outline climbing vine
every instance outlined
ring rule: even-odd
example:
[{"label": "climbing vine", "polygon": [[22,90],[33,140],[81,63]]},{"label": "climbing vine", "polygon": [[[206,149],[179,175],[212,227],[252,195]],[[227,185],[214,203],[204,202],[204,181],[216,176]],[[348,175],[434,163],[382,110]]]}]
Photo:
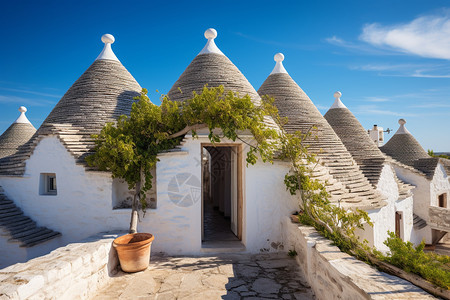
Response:
[{"label": "climbing vine", "polygon": [[248,164],[255,164],[258,158],[265,162],[272,162],[278,134],[276,130],[264,126],[264,118],[277,112],[276,108],[268,100],[256,106],[248,95],[240,96],[230,91],[225,91],[223,86],[209,88],[205,86],[200,94],[195,92],[189,100],[177,102],[164,97],[160,106],[153,104],[147,96],[147,90],[143,89],[140,95],[132,105],[130,116],[120,116],[116,123],[107,123],[98,136],[94,135],[96,145],[93,154],[87,157],[88,164],[102,170],[111,172],[113,178],[122,178],[128,183],[129,189],[136,189],[132,205],[132,216],[130,224],[130,233],[136,232],[137,226],[139,202],[145,205],[145,192],[152,188],[152,178],[151,171],[157,163],[157,153],[174,148],[187,133],[191,133],[193,137],[197,137],[197,131],[201,129],[208,130],[208,137],[211,143],[218,143],[224,138],[232,141],[241,140],[239,132],[250,132],[254,138],[247,153],[246,160]]},{"label": "climbing vine", "polygon": [[[255,164],[259,158],[264,162],[273,162],[274,157],[291,162],[291,170],[283,179],[287,189],[293,195],[299,193],[301,197],[299,218],[302,223],[314,226],[318,231],[331,240],[342,250],[367,262],[380,266],[379,260],[388,262],[427,278],[434,283],[448,289],[450,280],[448,271],[449,259],[436,256],[423,255],[423,246],[415,248],[392,235],[385,243],[391,250],[387,256],[369,247],[366,241],[360,241],[355,231],[363,228],[364,222],[372,226],[368,213],[358,209],[346,209],[330,201],[324,184],[313,178],[312,173],[318,162],[316,156],[308,151],[307,141],[316,137],[316,128],[312,127],[306,132],[287,133],[283,128],[288,120],[280,117],[271,97],[264,97],[259,105],[255,105],[248,95],[242,96],[229,91],[225,91],[223,86],[210,88],[205,86],[201,93],[194,93],[189,100],[177,102],[164,97],[160,106],[154,105],[147,96],[147,90],[143,89],[140,95],[132,106],[130,116],[122,116],[114,123],[107,123],[99,134],[94,136],[96,145],[93,154],[87,158],[87,162],[98,169],[111,172],[113,178],[122,178],[128,183],[129,189],[135,189],[130,226],[130,233],[136,232],[137,226],[139,203],[145,204],[145,192],[152,188],[151,170],[156,166],[158,153],[171,149],[178,145],[185,134],[191,133],[196,139],[198,130],[207,130],[210,143],[218,143],[225,139],[233,141],[239,140],[248,144],[246,164]],[[270,116],[278,125],[279,130],[267,127],[264,121]],[[249,133],[253,136],[252,142],[247,142],[239,135],[244,132]],[[404,263],[405,258],[412,261]]]}]

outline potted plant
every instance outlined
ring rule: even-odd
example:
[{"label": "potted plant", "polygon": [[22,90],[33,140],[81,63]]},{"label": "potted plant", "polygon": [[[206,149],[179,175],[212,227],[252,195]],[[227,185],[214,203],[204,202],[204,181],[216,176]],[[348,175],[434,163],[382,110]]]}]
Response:
[{"label": "potted plant", "polygon": [[[107,123],[98,135],[93,136],[96,144],[93,154],[86,158],[90,166],[94,166],[101,170],[111,172],[113,178],[122,178],[127,182],[130,190],[135,190],[133,199],[129,234],[116,239],[113,244],[118,252],[120,263],[124,271],[131,272],[143,270],[148,266],[153,235],[137,233],[138,211],[140,205],[145,209],[145,193],[152,188],[152,179],[151,170],[156,166],[158,153],[172,148],[179,144],[184,135],[190,132],[193,137],[197,137],[196,131],[200,129],[209,129],[208,137],[211,143],[219,143],[224,138],[234,141],[239,138],[237,131],[244,132],[248,129],[255,137],[256,145],[252,145],[247,153],[247,163],[255,164],[259,156],[263,161],[272,161],[274,149],[278,146],[272,141],[278,136],[277,131],[267,127],[263,121],[265,117],[276,111],[269,100],[263,101],[263,105],[254,105],[251,98],[247,95],[243,97],[225,90],[223,86],[209,88],[205,86],[200,94],[193,92],[192,98],[179,103],[164,96],[160,106],[152,104],[147,95],[147,90],[143,88],[140,95],[132,105],[130,116],[121,115],[115,123]],[[221,135],[215,133],[213,129],[221,129]],[[144,249],[149,252],[144,254]]]},{"label": "potted plant", "polygon": [[152,186],[152,178],[151,171],[156,165],[157,148],[149,136],[155,136],[148,133],[152,129],[148,122],[148,115],[154,113],[157,107],[151,103],[146,95],[146,90],[143,90],[138,102],[133,103],[130,116],[120,116],[116,123],[108,123],[104,126],[99,135],[93,135],[96,145],[93,154],[86,158],[89,165],[94,166],[101,170],[111,172],[113,178],[121,178],[126,181],[130,190],[134,190],[134,196],[132,201],[131,218],[128,234],[117,238],[113,241],[113,246],[117,251],[122,270],[126,272],[136,272],[144,270],[148,267],[150,260],[151,245],[154,239],[153,235],[149,233],[137,233],[138,217],[138,210],[146,207],[145,194]]}]

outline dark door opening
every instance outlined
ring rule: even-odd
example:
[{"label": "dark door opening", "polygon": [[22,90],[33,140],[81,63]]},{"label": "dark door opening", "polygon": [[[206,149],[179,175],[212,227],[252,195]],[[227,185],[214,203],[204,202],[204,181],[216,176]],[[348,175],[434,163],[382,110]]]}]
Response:
[{"label": "dark door opening", "polygon": [[202,169],[203,221],[202,241],[206,242],[211,241],[238,241],[242,238],[240,237],[239,216],[239,186],[238,165],[239,155],[236,146],[204,146],[202,149]]},{"label": "dark door opening", "polygon": [[397,212],[395,212],[395,233],[398,238],[401,238],[401,221],[402,217],[401,213]]},{"label": "dark door opening", "polygon": [[438,196],[438,203],[439,207],[446,208],[447,206],[447,202],[446,195],[445,193]]}]

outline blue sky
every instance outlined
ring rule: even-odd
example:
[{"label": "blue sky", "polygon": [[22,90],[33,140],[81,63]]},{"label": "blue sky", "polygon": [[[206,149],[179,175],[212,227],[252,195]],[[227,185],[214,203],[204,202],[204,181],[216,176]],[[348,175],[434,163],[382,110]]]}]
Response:
[{"label": "blue sky", "polygon": [[437,151],[450,151],[450,37],[450,3],[446,1],[377,1],[131,1],[0,1],[0,132],[4,131],[19,115],[18,106],[25,105],[28,109],[27,116],[37,128],[65,92],[95,59],[102,50],[101,34],[112,33],[116,39],[113,49],[118,58],[142,86],[148,89],[153,102],[158,103],[159,91],[165,94],[205,44],[203,32],[211,26],[218,31],[217,45],[243,73],[257,90],[274,67],[273,55],[279,51],[285,54],[284,64],[288,72],[324,114],[334,101],[333,94],[337,89],[343,93],[342,100],[367,129],[374,124],[397,131],[399,118],[406,118],[407,127],[425,148]]}]

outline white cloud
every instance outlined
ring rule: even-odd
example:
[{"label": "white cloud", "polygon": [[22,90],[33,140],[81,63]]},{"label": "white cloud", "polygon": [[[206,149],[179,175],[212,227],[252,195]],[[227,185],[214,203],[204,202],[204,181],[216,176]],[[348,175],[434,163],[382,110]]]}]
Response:
[{"label": "white cloud", "polygon": [[1,90],[18,93],[23,93],[30,94],[34,95],[60,99],[62,97],[61,95],[45,93],[40,92],[36,91],[32,91],[24,89],[18,89],[12,88],[0,87],[0,91]]},{"label": "white cloud", "polygon": [[53,101],[51,101],[43,99],[32,99],[23,97],[6,95],[0,95],[0,103],[9,104],[13,104],[35,106],[44,106],[53,105],[56,103]]},{"label": "white cloud", "polygon": [[369,102],[389,102],[390,100],[390,99],[383,97],[365,97],[365,100]]},{"label": "white cloud", "polygon": [[373,105],[359,105],[355,110],[355,114],[366,115],[386,115],[400,117],[415,116],[415,114],[408,113],[404,112],[399,113],[399,112],[389,110]]},{"label": "white cloud", "polygon": [[377,23],[368,24],[364,26],[360,39],[372,45],[383,48],[396,50],[402,52],[428,58],[450,59],[450,14],[446,12],[445,14],[439,15],[431,15],[419,17],[408,23],[389,26],[382,25]]}]

